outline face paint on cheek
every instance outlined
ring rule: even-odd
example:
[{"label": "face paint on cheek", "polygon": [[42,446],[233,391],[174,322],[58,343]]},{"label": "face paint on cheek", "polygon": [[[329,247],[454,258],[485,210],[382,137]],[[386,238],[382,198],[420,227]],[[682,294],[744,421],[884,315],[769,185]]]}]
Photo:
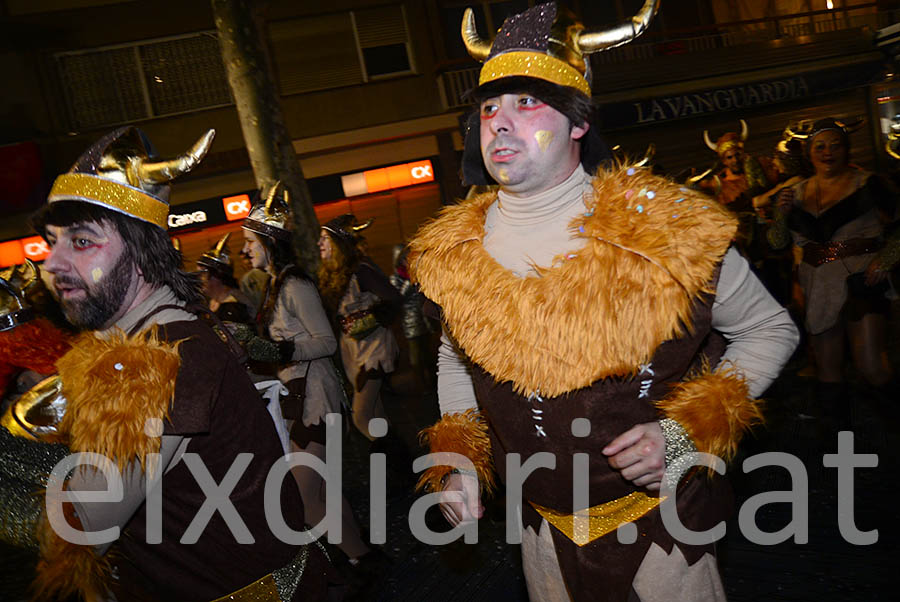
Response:
[{"label": "face paint on cheek", "polygon": [[91,274],[93,282],[96,283],[102,279],[103,275],[103,271],[100,267],[96,267],[92,270]]},{"label": "face paint on cheek", "polygon": [[509,177],[508,173],[506,169],[500,169],[498,173],[498,177],[502,183],[506,183],[509,181]]},{"label": "face paint on cheek", "polygon": [[553,132],[546,130],[540,130],[534,133],[534,137],[538,144],[542,152],[545,152],[552,141],[554,136]]}]

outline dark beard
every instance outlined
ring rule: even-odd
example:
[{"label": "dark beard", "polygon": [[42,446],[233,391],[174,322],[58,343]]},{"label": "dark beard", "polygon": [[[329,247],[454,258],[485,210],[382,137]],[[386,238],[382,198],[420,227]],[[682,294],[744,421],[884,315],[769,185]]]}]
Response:
[{"label": "dark beard", "polygon": [[132,281],[132,263],[127,253],[123,253],[113,267],[109,274],[102,278],[97,286],[92,290],[83,280],[74,276],[58,277],[56,281],[78,287],[85,291],[86,295],[84,299],[75,301],[60,299],[60,304],[66,317],[71,324],[82,330],[96,330],[106,325],[113,316],[120,310]]}]

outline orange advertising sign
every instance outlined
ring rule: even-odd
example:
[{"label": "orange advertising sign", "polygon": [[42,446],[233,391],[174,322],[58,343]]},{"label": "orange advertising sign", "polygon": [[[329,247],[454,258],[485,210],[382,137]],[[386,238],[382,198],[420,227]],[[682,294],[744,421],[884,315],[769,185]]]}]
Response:
[{"label": "orange advertising sign", "polygon": [[342,176],[342,183],[344,194],[348,197],[394,189],[434,181],[433,166],[429,159],[391,166]]},{"label": "orange advertising sign", "polygon": [[50,251],[49,247],[45,240],[39,236],[32,236],[20,240],[21,245],[24,252],[24,256],[33,261],[42,261],[49,255]]},{"label": "orange advertising sign", "polygon": [[251,204],[250,197],[246,194],[234,195],[236,196],[222,197],[222,203],[227,221],[234,221],[245,218],[249,215],[251,208]]}]

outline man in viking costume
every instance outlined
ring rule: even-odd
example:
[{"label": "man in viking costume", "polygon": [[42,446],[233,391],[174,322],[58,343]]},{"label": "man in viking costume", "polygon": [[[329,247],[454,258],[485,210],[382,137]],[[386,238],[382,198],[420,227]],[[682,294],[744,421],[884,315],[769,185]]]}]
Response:
[{"label": "man in viking costume", "polygon": [[[192,169],[207,152],[215,132],[209,130],[184,156],[160,161],[145,135],[133,127],[123,127],[102,138],[80,157],[71,170],[56,179],[45,207],[34,218],[34,226],[52,248],[45,264],[67,319],[84,331],[56,365],[58,372],[21,397],[3,418],[2,440],[15,452],[19,463],[0,462],[14,480],[4,478],[3,535],[40,552],[34,591],[39,599],[63,599],[76,593],[88,600],[240,600],[291,600],[323,597],[328,563],[317,547],[286,543],[287,536],[303,528],[302,503],[294,484],[274,488],[282,510],[282,528],[276,537],[264,507],[266,476],[284,453],[265,406],[230,348],[192,308],[201,300],[198,278],[181,270],[180,257],[166,234],[170,180]],[[84,465],[67,472],[63,496],[58,480],[46,476],[63,450],[110,460],[104,469]],[[19,503],[6,505],[6,483],[15,484],[18,492],[35,491],[48,482],[46,498],[19,496]],[[114,474],[121,474],[121,494],[86,498],[84,493],[116,491]]]},{"label": "man in viking costume", "polygon": [[737,215],[739,220],[738,243],[753,262],[760,261],[765,252],[765,242],[757,233],[757,219],[752,202],[753,197],[767,190],[777,182],[777,171],[771,159],[747,154],[743,148],[750,132],[747,123],[741,118],[741,132],[728,132],[719,137],[715,144],[710,140],[708,129],[703,131],[703,139],[708,148],[717,154],[718,160],[716,166],[697,176],[689,179],[689,185],[698,188],[710,195]]},{"label": "man in viking costume", "polygon": [[[543,4],[507,19],[493,42],[478,37],[471,11],[464,13],[463,38],[471,54],[484,62],[474,95],[481,119],[468,130],[464,170],[469,185],[499,184],[499,191],[479,195],[448,209],[415,236],[409,263],[425,295],[440,308],[445,327],[439,358],[439,396],[443,419],[422,433],[432,452],[455,452],[469,459],[469,468],[437,464],[423,472],[420,486],[451,493],[440,508],[453,525],[480,517],[479,489],[493,489],[495,468],[510,489],[524,478],[520,510],[524,525],[522,553],[529,594],[533,600],[724,600],[712,543],[681,542],[663,526],[664,496],[686,529],[700,532],[718,523],[729,512],[730,491],[719,475],[705,468],[689,470],[678,480],[679,465],[696,450],[729,459],[743,430],[761,417],[755,398],[771,383],[797,344],[797,329],[730,246],[737,225],[733,215],[705,197],[629,164],[597,168],[602,147],[592,135],[588,54],[628,42],[648,27],[659,0],[647,0],[635,18],[610,31],[590,32],[555,3]],[[527,475],[519,467],[540,451],[555,459]]]},{"label": "man in viking costume", "polygon": [[715,197],[717,201],[736,212],[749,211],[752,206],[750,202],[755,195],[765,190],[777,181],[777,172],[771,160],[765,157],[756,157],[745,153],[744,147],[749,133],[747,123],[741,118],[741,132],[728,132],[719,137],[715,144],[710,139],[708,130],[704,130],[703,139],[708,148],[717,154],[718,160],[717,166],[692,179],[703,190]]}]

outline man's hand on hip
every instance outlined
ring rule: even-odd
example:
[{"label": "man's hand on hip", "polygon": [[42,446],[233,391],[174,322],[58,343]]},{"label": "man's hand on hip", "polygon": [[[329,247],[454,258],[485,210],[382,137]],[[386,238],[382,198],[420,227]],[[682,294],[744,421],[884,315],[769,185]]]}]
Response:
[{"label": "man's hand on hip", "polygon": [[610,466],[635,485],[653,491],[659,490],[665,469],[665,440],[659,422],[651,422],[637,425],[617,437],[601,451],[607,456]]}]

